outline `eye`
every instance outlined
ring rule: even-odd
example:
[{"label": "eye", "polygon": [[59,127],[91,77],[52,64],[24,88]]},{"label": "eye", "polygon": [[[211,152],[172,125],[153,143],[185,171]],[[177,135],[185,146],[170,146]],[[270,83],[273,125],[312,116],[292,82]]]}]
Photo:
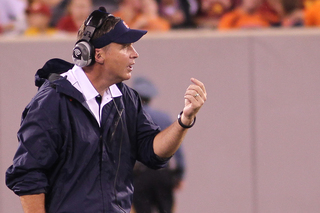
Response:
[{"label": "eye", "polygon": [[122,48],[127,48],[131,46],[131,43],[127,43],[129,44],[122,44]]}]

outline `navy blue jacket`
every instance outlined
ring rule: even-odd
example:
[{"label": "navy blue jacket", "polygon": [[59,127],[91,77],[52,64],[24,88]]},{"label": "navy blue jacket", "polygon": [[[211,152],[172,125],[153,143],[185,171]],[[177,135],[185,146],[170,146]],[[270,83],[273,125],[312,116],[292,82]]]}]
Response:
[{"label": "navy blue jacket", "polygon": [[83,96],[77,89],[73,87],[67,79],[62,77],[49,81],[52,73],[60,74],[72,68],[73,64],[57,59],[52,59],[45,64],[43,68],[38,70],[36,77],[36,84],[39,88],[38,92],[23,112],[21,126],[18,132],[19,147],[14,157],[13,165],[9,167],[6,173],[6,185],[18,195],[24,195],[45,193],[45,203],[47,213],[95,213],[130,212],[133,191],[132,180],[132,172],[136,159],[152,168],[157,169],[165,166],[169,159],[161,159],[153,152],[153,139],[159,131],[159,127],[153,123],[150,117],[143,109],[137,92],[122,83],[116,84],[123,95],[114,99],[103,107],[101,129],[87,105]]}]

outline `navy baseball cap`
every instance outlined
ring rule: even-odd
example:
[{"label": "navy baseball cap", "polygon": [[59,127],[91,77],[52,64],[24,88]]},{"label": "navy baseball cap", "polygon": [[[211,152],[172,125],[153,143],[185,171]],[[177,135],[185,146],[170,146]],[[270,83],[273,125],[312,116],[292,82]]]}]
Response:
[{"label": "navy baseball cap", "polygon": [[101,48],[113,42],[116,43],[122,44],[126,44],[133,43],[137,41],[144,35],[148,32],[144,30],[130,29],[126,23],[122,20],[120,20],[115,26],[114,28],[107,33],[98,38],[91,41],[92,45],[96,48]]}]

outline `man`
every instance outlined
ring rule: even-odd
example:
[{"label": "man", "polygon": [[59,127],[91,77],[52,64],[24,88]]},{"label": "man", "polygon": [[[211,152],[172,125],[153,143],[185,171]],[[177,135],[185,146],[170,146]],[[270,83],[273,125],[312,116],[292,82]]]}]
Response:
[{"label": "man", "polygon": [[187,131],[195,122],[196,114],[204,103],[207,95],[204,85],[192,77],[193,84],[188,87],[185,94],[185,106],[180,114],[179,119],[166,129],[160,132],[158,126],[153,123],[148,115],[143,109],[137,93],[121,82],[130,79],[135,61],[139,56],[132,44],[141,38],[147,32],[128,28],[121,20],[106,12],[105,8],[101,8],[90,15],[78,32],[78,40],[73,51],[74,65],[59,59],[53,59],[47,62],[36,74],[36,85],[40,87],[38,92],[23,112],[21,126],[18,132],[19,146],[14,158],[13,165],[6,171],[6,185],[19,196],[25,213],[71,213],[130,212],[133,191],[132,182],[132,174],[134,163],[138,160],[150,167],[155,169],[163,167],[178,148]]},{"label": "man", "polygon": [[60,31],[66,33],[73,33],[78,31],[86,17],[91,13],[92,9],[92,0],[71,0],[69,1],[68,2],[67,7],[66,9],[67,13],[59,19],[56,25],[56,28]]}]

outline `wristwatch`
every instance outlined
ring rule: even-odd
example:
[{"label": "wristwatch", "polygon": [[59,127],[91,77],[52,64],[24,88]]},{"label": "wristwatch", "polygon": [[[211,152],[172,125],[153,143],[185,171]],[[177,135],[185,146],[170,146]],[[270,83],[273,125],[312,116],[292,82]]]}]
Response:
[{"label": "wristwatch", "polygon": [[186,128],[190,128],[195,124],[196,118],[196,116],[194,119],[192,123],[188,126],[182,123],[181,118],[181,116],[183,112],[182,110],[178,115],[178,123],[179,123],[181,127]]}]

